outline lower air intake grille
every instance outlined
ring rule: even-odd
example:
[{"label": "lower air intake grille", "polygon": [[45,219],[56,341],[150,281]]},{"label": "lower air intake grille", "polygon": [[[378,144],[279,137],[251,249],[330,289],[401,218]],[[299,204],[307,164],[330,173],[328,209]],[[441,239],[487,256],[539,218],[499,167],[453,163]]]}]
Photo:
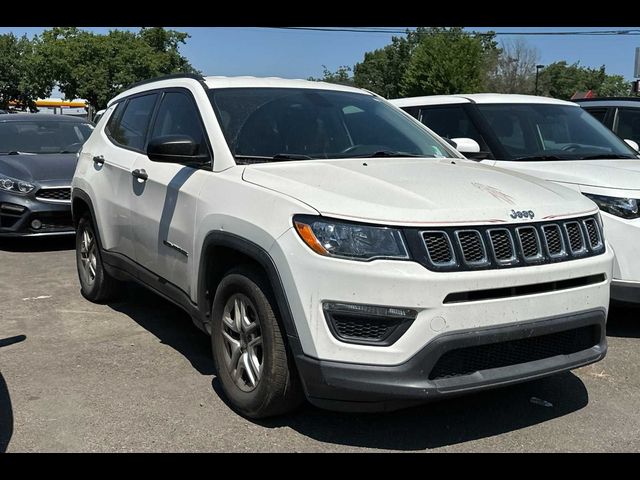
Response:
[{"label": "lower air intake grille", "polygon": [[599,325],[591,325],[570,330],[544,335],[496,343],[456,349],[446,352],[437,362],[431,371],[429,379],[434,380],[469,375],[480,371],[516,365],[540,360],[560,355],[568,355],[588,349],[598,344],[600,337]]},{"label": "lower air intake grille", "polygon": [[70,201],[71,197],[71,189],[68,187],[64,188],[43,188],[39,190],[36,194],[36,199],[59,201]]},{"label": "lower air intake grille", "polygon": [[399,321],[380,320],[368,318],[361,318],[348,315],[332,314],[332,321],[338,337],[345,339],[354,339],[371,341],[375,342],[384,339],[398,325]]}]

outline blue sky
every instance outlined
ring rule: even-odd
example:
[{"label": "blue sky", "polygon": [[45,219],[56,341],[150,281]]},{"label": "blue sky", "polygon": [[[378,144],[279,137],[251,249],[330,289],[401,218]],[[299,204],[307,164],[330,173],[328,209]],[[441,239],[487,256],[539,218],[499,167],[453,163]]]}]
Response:
[{"label": "blue sky", "polygon": [[[359,33],[286,30],[252,27],[166,27],[188,32],[191,37],[181,51],[188,57],[193,65],[204,73],[214,75],[238,75],[279,76],[291,78],[304,78],[322,75],[323,64],[333,71],[340,65],[352,65],[362,60],[365,52],[382,47],[390,42],[391,35],[375,33]],[[598,67],[604,64],[608,73],[620,74],[632,80],[635,48],[640,46],[640,36],[617,35],[608,36],[526,36],[527,42],[538,49],[542,65],[565,59],[571,63],[578,61],[585,66]],[[614,27],[468,27],[468,29],[481,31],[494,30],[498,32],[513,31],[577,31],[618,29]],[[12,32],[17,35],[26,34],[30,36],[40,33],[44,28],[0,27],[0,33]],[[93,31],[105,33],[111,28],[88,28]],[[502,36],[498,39],[515,38],[510,36]]]}]

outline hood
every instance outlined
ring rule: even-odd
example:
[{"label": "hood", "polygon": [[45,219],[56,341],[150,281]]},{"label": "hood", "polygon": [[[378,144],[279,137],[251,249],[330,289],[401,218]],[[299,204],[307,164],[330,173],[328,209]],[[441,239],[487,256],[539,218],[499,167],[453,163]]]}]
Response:
[{"label": "hood", "polygon": [[70,184],[75,170],[77,160],[76,153],[71,154],[44,154],[0,155],[0,173],[21,180],[34,182],[53,181],[63,181]]},{"label": "hood", "polygon": [[308,204],[323,215],[339,218],[398,225],[459,224],[479,224],[527,221],[526,218],[511,218],[512,211],[533,211],[537,220],[585,214],[597,211],[595,204],[580,194],[567,188],[520,174],[486,166],[469,160],[458,159],[375,158],[371,159],[350,159],[288,162],[252,165],[245,168],[242,176],[245,181],[286,194]]},{"label": "hood", "polygon": [[507,168],[543,178],[552,181],[605,188],[633,190],[640,190],[640,159],[621,159],[613,160],[587,160],[565,161],[520,162],[510,161],[495,161],[496,166]]}]

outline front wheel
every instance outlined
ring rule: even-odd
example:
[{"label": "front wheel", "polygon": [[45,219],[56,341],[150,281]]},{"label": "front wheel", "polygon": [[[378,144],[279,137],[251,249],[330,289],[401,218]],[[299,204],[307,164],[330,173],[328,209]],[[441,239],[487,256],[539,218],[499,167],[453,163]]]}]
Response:
[{"label": "front wheel", "polygon": [[257,419],[286,413],[296,408],[303,400],[296,371],[285,344],[284,337],[271,302],[267,283],[259,273],[249,268],[238,268],[227,273],[217,288],[212,310],[212,348],[216,371],[225,395],[234,409],[247,417]]},{"label": "front wheel", "polygon": [[77,267],[81,288],[81,292],[84,297],[93,302],[102,303],[115,297],[119,290],[120,282],[109,275],[104,268],[95,231],[91,217],[87,214],[81,218],[78,224],[76,232],[76,257]]}]

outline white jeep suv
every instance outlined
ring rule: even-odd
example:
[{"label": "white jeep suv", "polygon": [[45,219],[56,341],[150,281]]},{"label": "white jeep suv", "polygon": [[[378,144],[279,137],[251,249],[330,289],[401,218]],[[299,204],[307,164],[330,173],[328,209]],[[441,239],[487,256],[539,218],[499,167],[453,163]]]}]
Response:
[{"label": "white jeep suv", "polygon": [[114,296],[122,280],[135,280],[185,309],[201,329],[210,334],[218,379],[232,407],[244,415],[255,419],[290,411],[305,397],[314,404],[331,409],[371,410],[398,407],[435,398],[519,382],[582,366],[602,359],[606,352],[605,329],[613,255],[604,239],[597,206],[585,197],[561,186],[487,167],[466,159],[428,129],[375,94],[350,87],[298,80],[210,77],[182,76],[147,81],[115,97],[81,152],[72,186],[73,215],[77,226],[77,263],[82,292],[87,299],[103,303]]},{"label": "white jeep suv", "polygon": [[538,96],[503,94],[470,94],[416,97],[390,101],[413,115],[438,134],[457,143],[459,151],[486,164],[508,169],[549,180],[581,192],[599,205],[608,239],[615,253],[615,259],[611,295],[614,300],[640,304],[640,178],[640,161],[635,142],[630,139],[625,142],[574,103]]}]

